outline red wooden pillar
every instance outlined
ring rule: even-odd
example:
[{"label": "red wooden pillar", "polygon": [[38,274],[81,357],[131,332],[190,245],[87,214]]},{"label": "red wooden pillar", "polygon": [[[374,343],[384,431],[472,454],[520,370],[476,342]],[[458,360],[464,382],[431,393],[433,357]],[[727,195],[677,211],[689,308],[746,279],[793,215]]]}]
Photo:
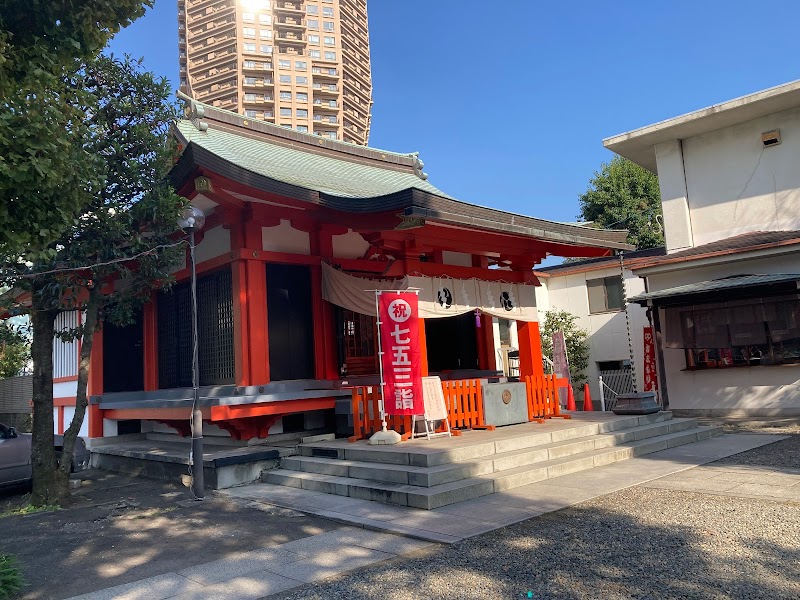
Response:
[{"label": "red wooden pillar", "polygon": [[[338,366],[338,353],[336,345],[336,326],[333,306],[322,298],[322,271],[321,266],[311,266],[312,298],[312,308],[314,335],[315,379],[335,379],[339,377]],[[311,254],[325,259],[333,257],[333,234],[331,230],[323,228],[311,233]]]},{"label": "red wooden pillar", "polygon": [[240,386],[250,385],[250,363],[249,340],[248,311],[247,282],[246,265],[245,261],[238,261],[231,264],[232,276],[234,343],[235,385]]},{"label": "red wooden pillar", "polygon": [[252,260],[246,262],[246,289],[247,303],[246,308],[247,314],[249,363],[250,367],[250,385],[262,385],[270,382],[270,377],[267,326],[267,293],[266,268],[264,262]]},{"label": "red wooden pillar", "polygon": [[426,323],[425,319],[419,318],[419,340],[421,355],[421,365],[422,377],[429,376],[428,354],[427,350],[426,333],[425,327]]},{"label": "red wooden pillar", "polygon": [[151,299],[143,306],[143,355],[144,377],[144,391],[154,391],[159,389],[158,372],[158,355],[157,342],[158,338],[157,315],[157,305],[155,295],[151,295]]},{"label": "red wooden pillar", "polygon": [[520,354],[520,376],[533,375],[538,375],[543,376],[542,352],[539,326],[538,322],[527,322],[517,321],[519,350]]},{"label": "red wooden pillar", "polygon": [[[93,339],[92,350],[90,358],[90,367],[87,393],[88,397],[102,395],[103,391],[103,331],[99,330],[94,333]],[[103,437],[103,411],[100,410],[99,405],[90,403],[88,407],[88,429],[90,438],[94,438]]]}]

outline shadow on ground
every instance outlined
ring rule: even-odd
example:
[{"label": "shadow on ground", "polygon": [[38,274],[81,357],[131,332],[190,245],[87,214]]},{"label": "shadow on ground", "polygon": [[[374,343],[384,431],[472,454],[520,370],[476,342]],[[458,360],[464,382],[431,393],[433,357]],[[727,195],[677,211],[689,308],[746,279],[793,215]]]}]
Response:
[{"label": "shadow on ground", "polygon": [[[19,597],[29,600],[60,599],[114,586],[208,562],[235,553],[287,542],[338,528],[335,523],[289,510],[264,506],[254,507],[208,496],[204,502],[193,501],[185,488],[177,484],[96,471],[83,473],[87,479],[72,508],[49,513],[0,518],[2,552],[17,555],[26,583]],[[0,502],[13,505],[19,499],[7,496]]]}]

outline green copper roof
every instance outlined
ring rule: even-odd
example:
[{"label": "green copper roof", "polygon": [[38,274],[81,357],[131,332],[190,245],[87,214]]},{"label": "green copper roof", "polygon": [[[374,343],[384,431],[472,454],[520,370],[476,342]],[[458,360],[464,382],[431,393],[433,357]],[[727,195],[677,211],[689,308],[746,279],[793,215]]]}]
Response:
[{"label": "green copper roof", "polygon": [[[194,143],[208,150],[221,158],[252,172],[285,183],[340,197],[367,198],[387,195],[411,188],[415,188],[445,198],[449,196],[416,174],[407,166],[377,165],[374,160],[355,158],[351,161],[303,149],[303,142],[295,145],[267,143],[216,127],[214,123],[205,131],[200,131],[192,121],[182,120],[177,125],[179,133],[188,142]],[[295,136],[311,137],[310,144],[317,140],[326,143],[325,139],[295,133]],[[403,156],[385,152],[388,159]],[[413,159],[412,155],[406,155],[405,159]]]}]

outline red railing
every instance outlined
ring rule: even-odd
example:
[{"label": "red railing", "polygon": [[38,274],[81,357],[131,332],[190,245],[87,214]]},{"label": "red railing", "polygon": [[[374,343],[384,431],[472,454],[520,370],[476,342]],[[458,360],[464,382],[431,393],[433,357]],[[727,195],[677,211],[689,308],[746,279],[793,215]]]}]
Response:
[{"label": "red railing", "polygon": [[[476,379],[443,381],[442,386],[451,432],[455,435],[460,435],[459,428],[468,429],[495,429],[494,425],[486,425],[484,420],[481,381]],[[558,379],[555,375],[535,376],[524,376],[523,381],[526,385],[528,412],[528,420],[542,422],[546,419],[555,417],[570,418],[568,414],[561,414],[558,393],[558,389],[567,385],[567,379]],[[354,434],[348,439],[352,442],[367,438],[381,429],[379,386],[359,386],[352,389],[352,409]],[[387,426],[401,434],[403,440],[410,438],[412,434],[412,416],[387,416]]]},{"label": "red railing", "polygon": [[548,418],[558,417],[569,419],[570,415],[561,414],[558,390],[568,385],[568,380],[564,378],[559,378],[554,374],[549,375],[538,375],[526,376],[522,379],[526,385],[526,389],[528,400],[528,420],[542,422]]}]

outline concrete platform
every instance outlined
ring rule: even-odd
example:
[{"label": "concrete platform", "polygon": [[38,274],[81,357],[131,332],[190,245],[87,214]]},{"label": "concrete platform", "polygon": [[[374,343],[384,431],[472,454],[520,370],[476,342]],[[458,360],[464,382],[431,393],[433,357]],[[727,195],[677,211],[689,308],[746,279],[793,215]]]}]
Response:
[{"label": "concrete platform", "polygon": [[[190,445],[185,441],[174,441],[143,439],[129,439],[92,446],[92,467],[113,471],[134,474],[152,478],[179,481],[181,477],[189,474],[189,457]],[[204,474],[206,487],[213,489],[222,489],[258,480],[263,470],[277,467],[281,458],[295,454],[295,446],[243,446],[215,445],[207,443],[212,440],[207,437],[204,449]]]},{"label": "concrete platform", "polygon": [[618,416],[611,413],[573,413],[573,419],[551,419],[542,424],[528,423],[503,427],[493,431],[466,431],[460,437],[411,440],[392,446],[372,446],[364,442],[348,443],[345,439],[300,445],[299,455],[282,459],[279,469],[264,471],[263,482],[316,492],[431,510],[459,502],[508,490],[560,476],[703,440],[722,432],[719,427],[700,427],[694,419],[673,419],[669,411],[639,416]]},{"label": "concrete platform", "polygon": [[668,476],[685,472],[698,466],[784,439],[786,436],[762,434],[725,434],[695,443],[667,449],[586,471],[574,473],[452,504],[430,511],[349,497],[342,497],[310,490],[262,483],[238,487],[218,492],[228,496],[288,508],[376,531],[390,532],[422,540],[449,544],[616,491],[648,482],[660,488],[659,481],[673,486]]}]

